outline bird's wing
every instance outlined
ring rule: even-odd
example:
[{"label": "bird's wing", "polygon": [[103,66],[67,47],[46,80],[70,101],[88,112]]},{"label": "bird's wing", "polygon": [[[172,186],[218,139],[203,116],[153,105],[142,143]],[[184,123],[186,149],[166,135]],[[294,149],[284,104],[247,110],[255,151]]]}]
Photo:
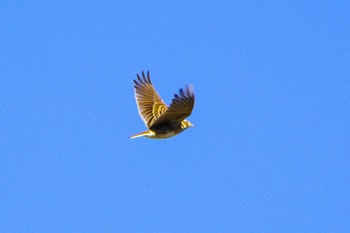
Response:
[{"label": "bird's wing", "polygon": [[175,126],[180,125],[182,121],[190,115],[194,106],[195,99],[194,94],[193,88],[190,84],[190,86],[186,86],[185,90],[181,89],[179,91],[179,95],[175,94],[171,104],[170,105],[167,110],[152,123],[151,127],[155,127],[159,125],[165,124],[169,124]]},{"label": "bird's wing", "polygon": [[166,105],[160,97],[151,82],[149,72],[148,70],[147,78],[142,70],[142,79],[137,73],[137,80],[134,80],[135,85],[134,86],[135,96],[138,108],[139,113],[148,128],[161,114],[162,114],[166,111],[167,107]]}]

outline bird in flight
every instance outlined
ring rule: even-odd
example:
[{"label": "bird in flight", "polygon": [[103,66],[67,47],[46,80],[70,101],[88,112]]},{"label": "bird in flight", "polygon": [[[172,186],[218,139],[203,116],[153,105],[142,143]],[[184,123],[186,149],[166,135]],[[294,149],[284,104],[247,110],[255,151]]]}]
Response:
[{"label": "bird in flight", "polygon": [[137,73],[137,80],[134,80],[134,86],[135,96],[139,114],[145,123],[148,130],[129,137],[130,138],[135,138],[144,136],[153,139],[165,139],[177,135],[189,127],[194,126],[186,118],[191,115],[195,100],[193,88],[191,85],[179,90],[179,94],[175,94],[172,102],[168,108],[164,102],[158,94],[153,85],[150,79],[150,75],[148,70],[147,77],[142,70],[142,79]]}]

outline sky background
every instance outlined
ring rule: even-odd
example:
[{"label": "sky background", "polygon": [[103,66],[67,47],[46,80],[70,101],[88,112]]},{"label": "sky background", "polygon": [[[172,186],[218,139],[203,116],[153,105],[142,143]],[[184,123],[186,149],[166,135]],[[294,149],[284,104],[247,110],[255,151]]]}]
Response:
[{"label": "sky background", "polygon": [[[350,232],[350,5],[347,1],[125,1],[0,1],[0,231],[8,233],[55,232],[221,232]],[[178,89],[190,83],[194,86],[196,101],[194,111],[188,119],[196,126],[166,141],[141,138],[130,140],[128,136],[145,130],[145,126],[138,114],[134,97],[132,80],[143,70],[150,70],[152,80],[161,97],[169,104]]]}]

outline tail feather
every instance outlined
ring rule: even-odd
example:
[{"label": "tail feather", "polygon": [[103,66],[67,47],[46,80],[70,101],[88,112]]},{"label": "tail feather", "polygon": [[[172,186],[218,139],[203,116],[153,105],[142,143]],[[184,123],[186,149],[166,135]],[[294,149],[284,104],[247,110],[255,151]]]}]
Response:
[{"label": "tail feather", "polygon": [[132,139],[144,136],[151,136],[155,134],[151,131],[150,130],[146,130],[146,131],[133,135],[128,138]]}]

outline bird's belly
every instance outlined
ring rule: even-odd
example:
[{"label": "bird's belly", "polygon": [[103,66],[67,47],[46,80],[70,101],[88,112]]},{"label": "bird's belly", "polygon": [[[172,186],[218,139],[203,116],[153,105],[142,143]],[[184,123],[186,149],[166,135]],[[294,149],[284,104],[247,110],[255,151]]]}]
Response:
[{"label": "bird's belly", "polygon": [[169,131],[166,131],[162,132],[155,132],[155,134],[154,135],[146,136],[147,137],[154,139],[163,139],[171,137],[176,135],[180,132]]},{"label": "bird's belly", "polygon": [[154,135],[151,135],[150,138],[157,139],[163,139],[168,138],[174,136],[178,134],[182,131],[181,127],[176,125],[177,126],[172,125],[169,123],[162,123],[164,124],[153,126],[151,126],[150,129],[153,133],[154,131]]}]

